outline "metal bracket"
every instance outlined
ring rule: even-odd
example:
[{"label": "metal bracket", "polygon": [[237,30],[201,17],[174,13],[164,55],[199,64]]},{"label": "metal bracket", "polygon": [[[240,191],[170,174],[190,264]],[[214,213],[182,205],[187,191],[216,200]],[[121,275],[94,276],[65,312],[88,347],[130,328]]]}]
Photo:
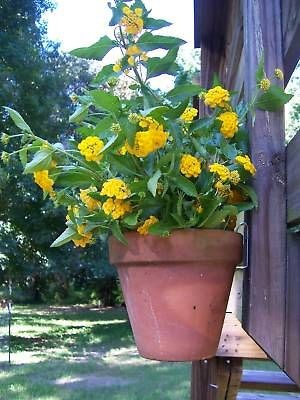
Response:
[{"label": "metal bracket", "polygon": [[234,231],[238,233],[241,228],[243,227],[243,235],[242,233],[243,239],[243,264],[242,266],[238,266],[238,269],[244,269],[248,268],[249,264],[249,227],[247,223],[245,222],[241,222],[235,229]]}]

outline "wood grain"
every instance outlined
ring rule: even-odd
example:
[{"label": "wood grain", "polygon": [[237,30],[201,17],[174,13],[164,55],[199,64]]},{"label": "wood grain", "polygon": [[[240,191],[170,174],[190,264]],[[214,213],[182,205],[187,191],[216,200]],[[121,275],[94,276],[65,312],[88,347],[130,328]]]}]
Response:
[{"label": "wood grain", "polygon": [[[244,322],[250,334],[259,345],[282,367],[284,359],[285,289],[286,267],[286,187],[285,164],[284,129],[283,111],[273,113],[257,111],[255,121],[249,121],[250,136],[252,159],[257,168],[257,172],[253,185],[258,195],[259,205],[257,211],[251,213],[250,226],[250,267],[248,271],[247,287],[248,291],[248,304]],[[244,41],[245,63],[245,79],[244,83],[246,98],[251,98],[255,84],[255,71],[263,53],[267,76],[272,76],[275,67],[283,68],[283,60],[281,16],[281,0],[244,0]]]},{"label": "wood grain", "polygon": [[282,0],[282,14],[283,36],[284,62],[285,83],[287,84],[288,81],[293,72],[300,57],[300,48],[299,44],[300,30],[300,19],[299,0]]},{"label": "wood grain", "polygon": [[287,287],[286,306],[286,327],[285,350],[285,363],[284,368],[287,374],[300,386],[300,309],[300,233],[291,233],[287,235],[288,253]]},{"label": "wood grain", "polygon": [[297,386],[287,375],[280,371],[249,370],[244,370],[242,376],[241,389],[248,389],[264,391],[272,391],[281,392],[279,391],[288,392],[300,392],[300,390]]},{"label": "wood grain", "polygon": [[287,221],[290,226],[292,226],[300,223],[300,133],[297,133],[288,145],[287,148],[287,178],[288,176],[287,185]]}]

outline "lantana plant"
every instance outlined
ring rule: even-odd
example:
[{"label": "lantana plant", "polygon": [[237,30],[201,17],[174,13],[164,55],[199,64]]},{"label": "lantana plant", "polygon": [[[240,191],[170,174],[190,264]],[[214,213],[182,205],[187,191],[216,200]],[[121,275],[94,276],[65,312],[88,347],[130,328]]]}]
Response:
[{"label": "lantana plant", "polygon": [[[16,111],[6,107],[6,110],[23,133],[20,149],[15,152],[19,154],[25,174],[33,174],[33,179],[43,192],[53,200],[54,206],[66,206],[66,229],[51,246],[58,246],[70,241],[82,247],[94,242],[98,235],[111,233],[124,242],[124,231],[136,231],[140,234],[168,235],[175,229],[197,228],[202,229],[234,229],[238,213],[257,207],[257,199],[254,191],[249,183],[257,171],[249,156],[247,132],[244,127],[247,113],[257,107],[266,110],[276,111],[291,97],[266,77],[262,62],[257,72],[257,84],[250,104],[237,101],[237,96],[222,85],[216,77],[210,89],[202,88],[197,84],[182,80],[166,92],[153,89],[152,81],[165,75],[176,75],[179,69],[176,60],[179,47],[186,42],[178,38],[158,35],[154,32],[169,25],[167,21],[150,17],[150,13],[140,0],[116,0],[114,5],[109,4],[113,15],[110,24],[114,30],[114,39],[105,36],[90,47],[74,50],[71,54],[83,58],[101,60],[112,49],[119,48],[121,54],[114,64],[105,65],[82,95],[73,95],[73,101],[77,103],[77,109],[69,118],[74,127],[74,136],[66,143],[52,144],[36,135]],[[132,97],[122,95],[118,89],[119,82],[124,78],[131,81],[129,88]],[[199,99],[207,113],[199,115],[198,109],[192,106],[194,100]],[[275,69],[274,80],[283,79],[281,70]],[[2,160],[7,161],[8,153],[3,153]]]}]

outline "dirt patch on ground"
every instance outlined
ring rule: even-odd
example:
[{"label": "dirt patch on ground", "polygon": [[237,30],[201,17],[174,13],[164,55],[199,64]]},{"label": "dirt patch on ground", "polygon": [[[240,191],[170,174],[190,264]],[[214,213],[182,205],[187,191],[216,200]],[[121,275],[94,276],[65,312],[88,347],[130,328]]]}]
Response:
[{"label": "dirt patch on ground", "polygon": [[56,385],[67,388],[72,389],[92,389],[98,387],[124,386],[126,386],[134,383],[134,380],[127,379],[105,375],[106,376],[88,375],[79,375],[74,377],[62,378],[58,379],[53,382]]}]

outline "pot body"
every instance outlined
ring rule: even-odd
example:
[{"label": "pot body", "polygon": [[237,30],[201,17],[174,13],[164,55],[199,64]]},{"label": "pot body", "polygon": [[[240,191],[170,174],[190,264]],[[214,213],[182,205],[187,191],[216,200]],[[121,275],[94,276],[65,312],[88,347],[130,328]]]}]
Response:
[{"label": "pot body", "polygon": [[220,337],[235,268],[242,258],[242,236],[231,231],[191,229],[174,231],[169,237],[147,236],[142,236],[134,232],[126,233],[127,246],[111,237],[109,243],[110,262],[117,267],[127,309],[135,340],[140,354],[145,358],[169,361],[191,361],[209,358],[215,355]]}]

